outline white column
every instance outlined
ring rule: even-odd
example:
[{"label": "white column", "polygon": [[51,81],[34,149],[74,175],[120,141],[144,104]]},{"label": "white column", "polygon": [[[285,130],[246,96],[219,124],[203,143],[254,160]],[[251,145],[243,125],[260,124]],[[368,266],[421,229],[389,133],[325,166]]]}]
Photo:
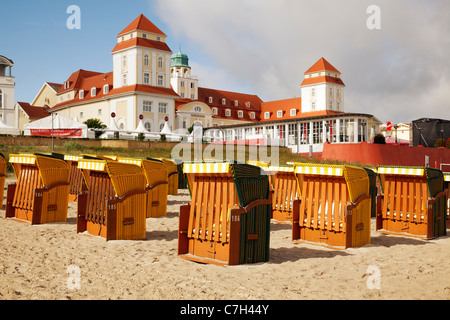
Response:
[{"label": "white column", "polygon": [[354,143],[358,143],[358,120],[356,117],[354,120]]},{"label": "white column", "polygon": [[310,128],[309,137],[310,145],[314,144],[313,137],[313,122],[310,122]]}]

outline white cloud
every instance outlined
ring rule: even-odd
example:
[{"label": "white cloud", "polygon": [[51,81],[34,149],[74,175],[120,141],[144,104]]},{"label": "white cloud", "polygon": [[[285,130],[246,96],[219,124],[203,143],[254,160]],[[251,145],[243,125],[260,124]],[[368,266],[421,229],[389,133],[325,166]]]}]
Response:
[{"label": "white cloud", "polygon": [[170,28],[170,34],[183,44],[183,50],[190,56],[193,74],[199,74],[201,86],[256,94],[266,101],[299,96],[303,73],[322,56],[343,73],[343,79],[346,84],[346,111],[371,113],[383,121],[406,122],[425,115],[447,119],[450,81],[449,76],[450,69],[446,55],[450,50],[450,1],[377,0],[376,4],[381,8],[381,30],[369,30],[365,24],[370,15],[365,12],[373,1],[361,0],[321,0],[309,1],[287,0],[190,0],[156,0],[154,4],[158,15]]}]

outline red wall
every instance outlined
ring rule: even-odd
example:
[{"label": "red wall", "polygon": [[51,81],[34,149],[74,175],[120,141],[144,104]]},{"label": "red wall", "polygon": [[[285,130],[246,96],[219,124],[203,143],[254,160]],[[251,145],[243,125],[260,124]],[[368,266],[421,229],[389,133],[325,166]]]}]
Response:
[{"label": "red wall", "polygon": [[[324,160],[339,160],[349,162],[358,162],[366,165],[370,165],[374,166],[379,165],[417,166],[425,166],[425,155],[429,155],[429,161],[430,167],[435,167],[440,168],[440,163],[450,164],[450,150],[442,148],[428,148],[420,146],[415,147],[392,145],[371,144],[364,142],[360,144],[335,144],[325,143],[321,158]],[[442,171],[449,171],[450,166],[445,166]]]}]

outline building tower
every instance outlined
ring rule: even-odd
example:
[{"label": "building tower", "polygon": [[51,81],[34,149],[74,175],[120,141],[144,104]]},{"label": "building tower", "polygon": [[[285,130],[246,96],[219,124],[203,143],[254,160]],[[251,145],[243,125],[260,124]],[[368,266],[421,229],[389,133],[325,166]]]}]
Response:
[{"label": "building tower", "polygon": [[11,126],[15,126],[14,92],[15,90],[15,79],[12,75],[12,68],[14,65],[13,61],[3,56],[0,56],[0,115],[1,119],[6,125]]},{"label": "building tower", "polygon": [[114,88],[118,88],[135,85],[145,85],[170,89],[170,57],[172,53],[166,42],[166,35],[142,14],[129,25],[121,32],[117,36],[118,43],[112,52],[113,58]]},{"label": "building tower", "polygon": [[302,108],[302,112],[329,111],[335,111],[344,112],[344,91],[345,85],[341,79],[341,73],[326,60],[322,57],[309,69],[305,73],[305,78],[301,85]]},{"label": "building tower", "polygon": [[172,87],[177,94],[183,99],[198,100],[198,78],[191,75],[191,69],[189,65],[189,59],[187,55],[181,52],[180,48],[179,52],[172,55],[171,60],[170,73],[171,71],[171,83]]}]

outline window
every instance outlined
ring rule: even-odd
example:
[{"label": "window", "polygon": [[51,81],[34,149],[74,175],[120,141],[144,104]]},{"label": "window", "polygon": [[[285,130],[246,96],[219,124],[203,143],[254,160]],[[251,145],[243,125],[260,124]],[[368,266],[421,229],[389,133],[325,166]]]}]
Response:
[{"label": "window", "polygon": [[164,84],[164,76],[162,75],[158,75],[158,86],[163,86]]},{"label": "window", "polygon": [[108,94],[109,92],[109,86],[108,85],[104,85],[103,90],[103,94]]},{"label": "window", "polygon": [[234,104],[236,108],[237,106],[238,108],[239,103],[238,100],[235,100]]},{"label": "window", "polygon": [[167,112],[167,103],[159,103],[159,107],[158,109],[159,113],[161,113],[166,114]]},{"label": "window", "polygon": [[151,132],[151,123],[147,122],[144,124],[144,126],[149,132]]},{"label": "window", "polygon": [[185,82],[183,81],[180,82],[180,87],[184,88],[185,86]]},{"label": "window", "polygon": [[247,102],[246,105],[249,109],[251,107],[251,103],[249,102]]},{"label": "window", "polygon": [[202,108],[199,106],[195,106],[194,108],[194,112],[201,113],[202,112]]},{"label": "window", "polygon": [[291,109],[290,112],[290,116],[296,116],[296,109]]},{"label": "window", "polygon": [[79,99],[84,99],[84,90],[80,90],[79,93]]},{"label": "window", "polygon": [[270,113],[269,112],[265,112],[264,114],[264,118],[267,119],[271,118],[270,117]]},{"label": "window", "polygon": [[143,33],[142,36],[144,39],[147,39],[147,34]]},{"label": "window", "polygon": [[336,95],[338,99],[340,96],[340,90],[339,87],[336,91]]},{"label": "window", "polygon": [[122,79],[122,85],[125,86],[127,85],[127,74],[123,74]]},{"label": "window", "polygon": [[312,103],[311,109],[314,111],[316,108],[316,104],[317,103],[313,102]]},{"label": "window", "polygon": [[330,98],[331,97],[333,96],[333,88],[330,88],[329,91]]},{"label": "window", "polygon": [[322,121],[317,121],[319,122],[313,122],[313,144],[318,144],[323,143],[323,125]]},{"label": "window", "polygon": [[313,87],[311,93],[314,98],[315,95],[315,90]]},{"label": "window", "polygon": [[191,100],[195,100],[195,94],[191,94]]},{"label": "window", "polygon": [[187,125],[186,120],[183,120],[182,124],[182,128],[185,129],[186,129]]},{"label": "window", "polygon": [[283,117],[283,111],[279,110],[281,111],[277,111],[277,117],[279,118]]},{"label": "window", "polygon": [[125,40],[123,35],[121,38],[122,43],[124,40]]},{"label": "window", "polygon": [[341,103],[337,102],[336,109],[338,112],[340,109],[340,104]]},{"label": "window", "polygon": [[164,58],[160,57],[158,59],[158,68],[162,69],[163,67],[163,59]]},{"label": "window", "polygon": [[209,103],[213,103],[213,98],[211,97],[209,97]]},{"label": "window", "polygon": [[91,88],[91,96],[94,97],[96,96],[96,88],[94,87],[95,88]]},{"label": "window", "polygon": [[218,109],[216,108],[212,108],[212,111],[213,115],[218,115]]},{"label": "window", "polygon": [[146,54],[144,56],[144,66],[149,66],[149,56],[150,55]]},{"label": "window", "polygon": [[332,110],[333,108],[333,103],[331,100],[329,103],[329,109]]},{"label": "window", "polygon": [[307,123],[301,123],[300,126],[300,131],[299,133],[301,138],[300,140],[301,144],[310,144],[310,139],[309,135],[310,131],[310,124],[309,122]]},{"label": "window", "polygon": [[130,34],[130,39],[133,39],[134,35],[132,34]]},{"label": "window", "polygon": [[243,118],[244,114],[243,111],[238,111],[238,116],[239,118]]},{"label": "window", "polygon": [[150,74],[148,73],[144,73],[144,84],[149,84],[150,82]]},{"label": "window", "polygon": [[159,41],[161,41],[161,37],[159,36],[157,36],[156,40]]},{"label": "window", "polygon": [[98,115],[102,115],[102,109],[98,109]]},{"label": "window", "polygon": [[190,85],[191,89],[195,89],[195,83],[191,83]]},{"label": "window", "polygon": [[226,99],[222,99],[222,105],[226,105]]},{"label": "window", "polygon": [[79,118],[83,118],[84,114],[85,113],[81,112],[80,111]]},{"label": "window", "polygon": [[255,119],[255,114],[256,113],[252,112],[251,111],[250,116],[251,119]]},{"label": "window", "polygon": [[127,65],[127,56],[124,54],[122,58],[123,66],[124,67],[128,66]]},{"label": "window", "polygon": [[150,101],[143,101],[143,112],[152,112],[152,102]]},{"label": "window", "polygon": [[231,115],[231,110],[230,109],[226,109],[225,112],[225,116],[230,117]]},{"label": "window", "polygon": [[180,95],[181,98],[184,98],[185,96],[184,92],[181,92]]}]

